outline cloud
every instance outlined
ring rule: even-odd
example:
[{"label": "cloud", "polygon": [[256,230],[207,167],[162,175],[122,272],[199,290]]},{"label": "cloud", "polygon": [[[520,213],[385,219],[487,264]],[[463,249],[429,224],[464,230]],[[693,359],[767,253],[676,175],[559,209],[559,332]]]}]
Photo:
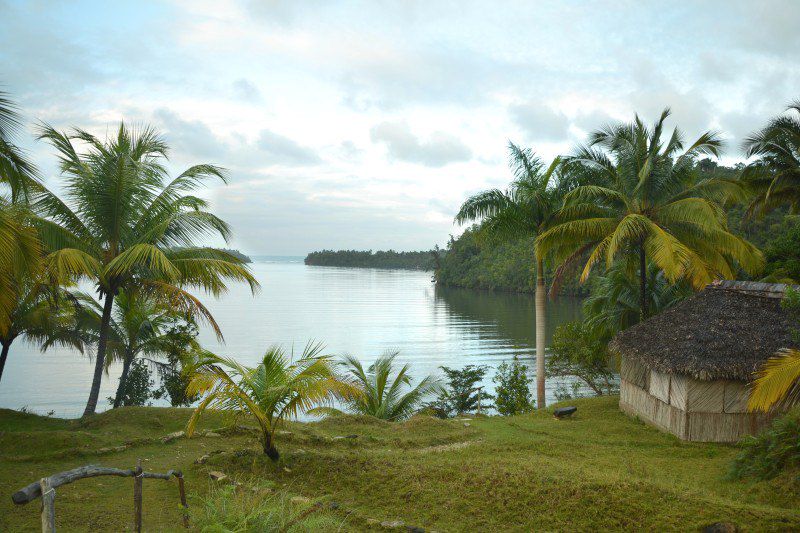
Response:
[{"label": "cloud", "polygon": [[420,164],[431,167],[441,167],[450,163],[466,161],[470,160],[472,156],[470,148],[457,138],[447,133],[438,131],[431,134],[427,140],[421,140],[413,134],[407,122],[383,122],[374,126],[370,131],[370,135],[373,142],[385,144],[391,158],[402,161]]},{"label": "cloud", "polygon": [[564,114],[538,102],[529,102],[510,105],[508,110],[513,121],[524,130],[531,140],[554,141],[564,141],[568,135],[569,121]]},{"label": "cloud", "polygon": [[259,133],[256,145],[261,152],[266,156],[266,164],[312,165],[320,164],[321,160],[317,153],[310,149],[299,144],[295,141],[287,137],[269,130],[263,129]]},{"label": "cloud", "polygon": [[154,111],[153,116],[156,122],[161,128],[170,147],[183,158],[198,158],[205,161],[218,161],[226,156],[229,151],[229,146],[218,137],[214,133],[206,124],[198,120],[185,120],[173,111],[165,108],[161,108]]},{"label": "cloud", "polygon": [[233,88],[235,97],[243,101],[252,103],[260,101],[262,97],[261,93],[257,86],[252,82],[244,78],[240,78],[233,83]]}]

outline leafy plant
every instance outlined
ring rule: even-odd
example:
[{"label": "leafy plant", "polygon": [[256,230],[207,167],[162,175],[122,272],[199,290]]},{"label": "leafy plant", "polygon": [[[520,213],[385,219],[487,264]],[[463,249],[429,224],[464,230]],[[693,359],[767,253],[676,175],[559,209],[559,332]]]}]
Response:
[{"label": "leafy plant", "polygon": [[440,385],[434,377],[427,376],[414,386],[409,375],[410,365],[405,363],[395,374],[394,361],[399,352],[386,352],[365,370],[360,361],[353,357],[346,357],[343,363],[352,384],[360,390],[360,394],[353,397],[348,403],[349,408],[357,413],[373,416],[377,418],[394,421],[407,418],[417,411],[425,397],[440,390]]},{"label": "leafy plant", "polygon": [[461,369],[454,369],[444,366],[440,367],[447,377],[447,385],[439,394],[436,400],[425,406],[442,418],[458,415],[474,411],[480,407],[487,406],[487,402],[494,398],[490,394],[483,392],[482,387],[476,385],[482,381],[489,367],[483,365],[468,365]]},{"label": "leafy plant", "polygon": [[771,426],[765,429],[757,435],[748,437],[741,442],[742,452],[733,462],[730,473],[731,477],[738,479],[750,477],[763,480],[773,478],[785,470],[800,468],[800,410],[795,409],[773,422]]},{"label": "leafy plant", "polygon": [[[607,341],[584,322],[568,322],[556,328],[551,341],[551,351],[548,361],[548,372],[550,376],[571,377],[576,377],[586,384],[596,395],[613,394],[618,391],[618,385],[613,372],[609,365],[609,355],[606,348]],[[569,398],[579,396],[579,388],[573,388],[572,392],[560,391],[561,396],[569,394]]]},{"label": "leafy plant", "polygon": [[154,397],[153,392],[155,382],[146,362],[140,359],[136,359],[130,365],[128,369],[127,377],[120,385],[115,396],[107,398],[115,407],[126,406],[134,406],[153,405],[149,400]]},{"label": "leafy plant", "polygon": [[209,353],[198,362],[187,388],[187,394],[203,396],[188,422],[186,431],[188,436],[192,435],[201,416],[208,409],[223,411],[239,416],[248,415],[254,418],[258,425],[263,452],[274,461],[279,460],[279,453],[275,446],[275,432],[283,422],[320,405],[327,404],[337,397],[348,402],[361,393],[357,388],[339,378],[334,369],[334,364],[330,356],[322,355],[322,345],[309,343],[296,361],[279,346],[269,348],[258,365],[254,367],[243,366],[232,358],[222,357]]},{"label": "leafy plant", "polygon": [[495,391],[496,395],[495,406],[500,415],[513,415],[525,413],[534,409],[529,385],[530,381],[527,376],[528,367],[520,362],[516,356],[512,363],[503,362],[498,368],[493,380],[496,386]]}]

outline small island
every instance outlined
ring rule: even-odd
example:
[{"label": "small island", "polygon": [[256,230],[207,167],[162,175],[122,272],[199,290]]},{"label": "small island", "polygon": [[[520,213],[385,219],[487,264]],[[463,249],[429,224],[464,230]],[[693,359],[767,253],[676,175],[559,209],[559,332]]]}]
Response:
[{"label": "small island", "polygon": [[341,250],[337,251],[331,250],[314,251],[308,254],[303,262],[307,265],[318,266],[330,266],[360,268],[372,268],[418,270],[436,270],[438,262],[438,248],[426,251],[399,252],[392,250],[372,252],[373,251]]}]

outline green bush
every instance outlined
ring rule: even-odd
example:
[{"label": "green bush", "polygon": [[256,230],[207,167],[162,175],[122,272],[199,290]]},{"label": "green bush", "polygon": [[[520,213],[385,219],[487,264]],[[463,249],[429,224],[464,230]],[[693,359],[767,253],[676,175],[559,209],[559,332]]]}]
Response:
[{"label": "green bush", "polygon": [[484,392],[478,384],[482,381],[488,369],[486,365],[468,365],[461,369],[454,369],[444,366],[440,367],[447,377],[447,385],[442,390],[435,401],[426,405],[425,409],[432,411],[435,415],[441,418],[456,416],[478,410],[483,407],[489,407],[486,402],[493,399],[492,395]]},{"label": "green bush", "polygon": [[733,463],[730,474],[734,479],[751,478],[762,480],[770,479],[787,470],[797,469],[800,465],[800,408],[796,408],[778,419],[770,426],[755,436],[745,438],[741,443],[742,451]]},{"label": "green bush", "polygon": [[532,397],[529,386],[530,381],[527,376],[528,366],[519,362],[516,355],[512,363],[503,362],[498,368],[493,380],[496,386],[496,398],[495,405],[498,412],[505,416],[525,413],[533,410]]},{"label": "green bush", "polygon": [[[585,322],[569,322],[556,327],[551,343],[551,353],[547,360],[547,375],[553,377],[574,377],[579,379],[589,387],[597,395],[618,393],[618,383],[614,373],[609,364],[609,355],[607,351],[606,344]],[[578,393],[577,388],[573,386],[573,394],[569,394],[565,389],[558,392],[566,399]]]}]

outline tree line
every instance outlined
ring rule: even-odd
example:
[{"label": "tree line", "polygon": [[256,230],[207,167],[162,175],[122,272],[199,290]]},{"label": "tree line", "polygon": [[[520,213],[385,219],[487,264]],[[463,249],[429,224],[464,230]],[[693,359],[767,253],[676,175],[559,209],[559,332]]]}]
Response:
[{"label": "tree line", "polygon": [[393,250],[382,251],[332,250],[315,251],[308,254],[303,262],[307,265],[370,268],[425,270],[430,271],[435,270],[437,265],[438,249],[427,251],[398,252]]}]

